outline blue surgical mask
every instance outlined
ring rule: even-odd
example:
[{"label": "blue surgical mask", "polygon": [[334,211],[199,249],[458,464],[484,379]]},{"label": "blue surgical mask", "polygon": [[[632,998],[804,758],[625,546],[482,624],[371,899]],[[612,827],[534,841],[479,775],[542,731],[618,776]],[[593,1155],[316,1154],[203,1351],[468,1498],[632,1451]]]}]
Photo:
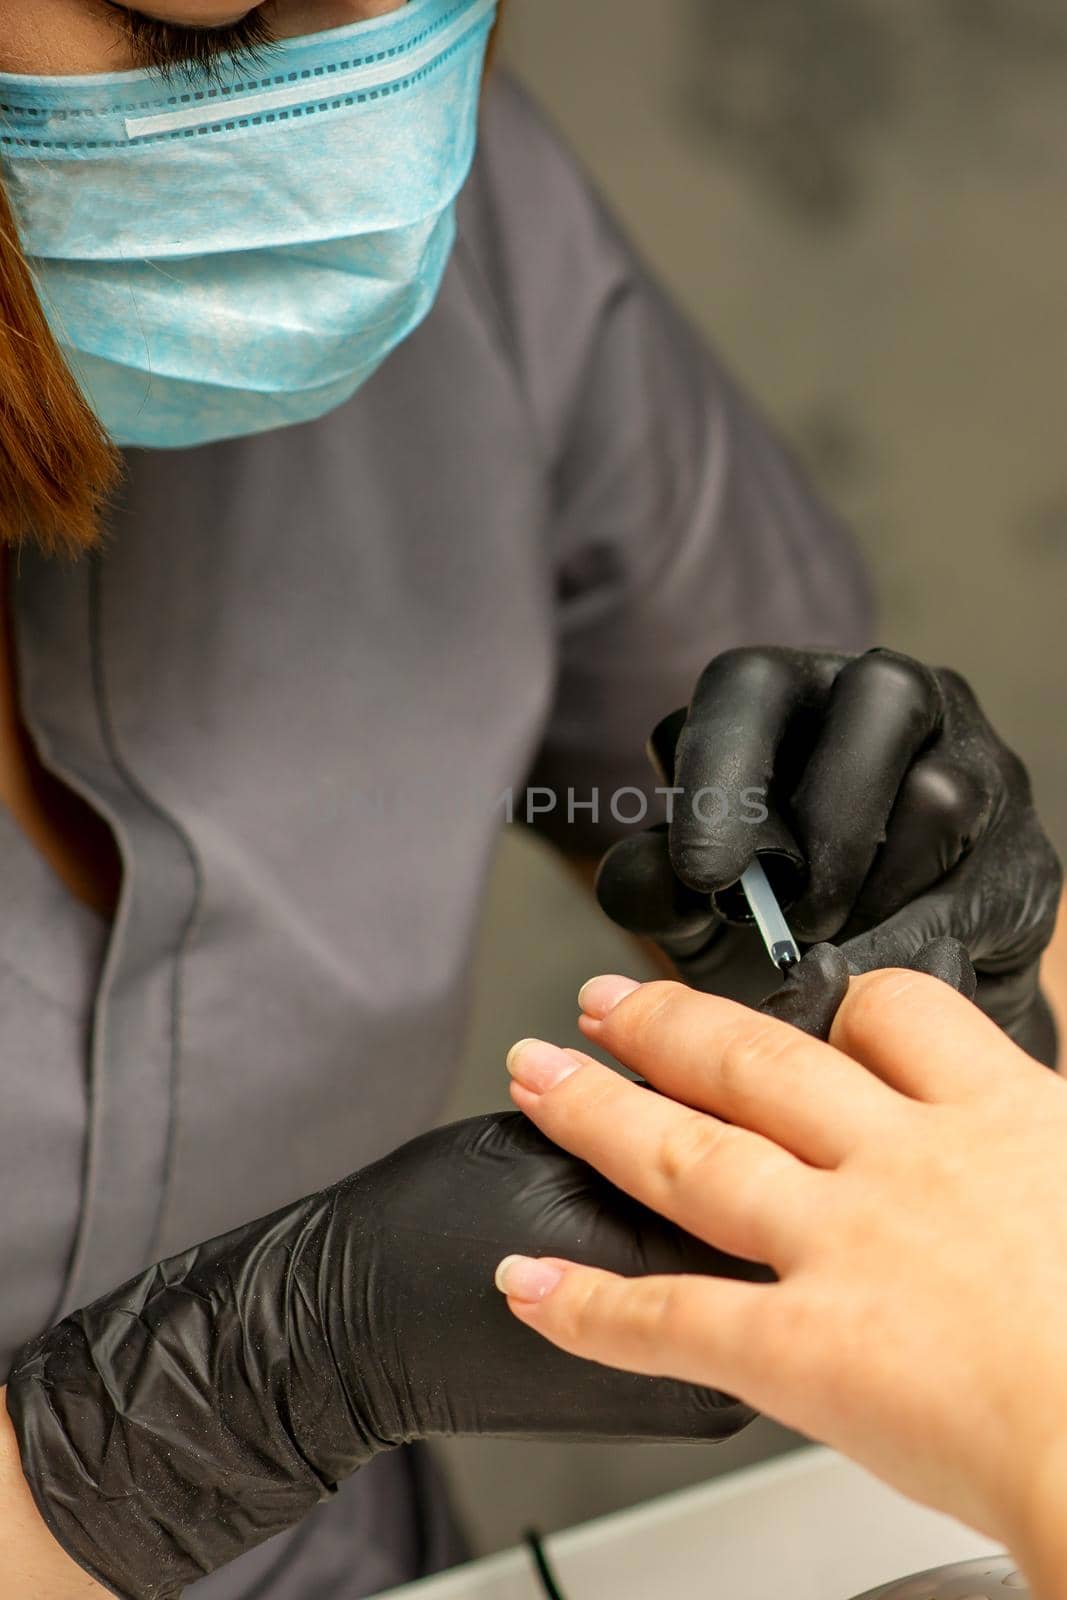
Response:
[{"label": "blue surgical mask", "polygon": [[0,74],[0,165],[47,318],[92,408],[118,445],[163,448],[186,447],[309,421],[346,402],[425,317],[437,296],[455,238],[455,202],[474,158],[482,69],[497,0],[415,0],[382,18],[279,43],[258,67],[169,83],[151,70],[64,78]]}]

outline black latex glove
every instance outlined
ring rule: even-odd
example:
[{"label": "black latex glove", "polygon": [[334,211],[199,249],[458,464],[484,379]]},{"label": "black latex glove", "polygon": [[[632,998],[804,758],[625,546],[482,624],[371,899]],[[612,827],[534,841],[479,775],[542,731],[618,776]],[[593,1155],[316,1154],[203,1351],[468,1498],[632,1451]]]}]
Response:
[{"label": "black latex glove", "polygon": [[508,1252],[557,1255],[627,1274],[691,1272],[767,1278],[767,1271],[726,1257],[673,1228],[544,1139],[522,1115],[499,1113],[430,1133],[332,1188],[161,1264],[61,1323],[21,1351],[9,1380],[8,1399],[26,1475],[39,1508],[58,1541],[100,1583],[127,1600],[169,1600],[195,1580],[298,1521],[339,1482],[384,1449],[430,1435],[473,1434],[592,1439],[716,1439],[733,1434],[753,1416],[749,1408],[707,1389],[622,1373],[565,1355],[518,1323],[492,1284],[493,1269]]},{"label": "black latex glove", "polygon": [[[761,1011],[800,1028],[815,1037],[828,1040],[838,1010],[848,992],[850,973],[846,957],[839,947],[824,943],[815,945],[786,973],[784,983],[759,1005]],[[976,975],[965,950],[957,941],[942,939],[925,946],[912,961],[911,968],[939,978],[968,999],[975,999]]]},{"label": "black latex glove", "polygon": [[968,685],[958,675],[882,649],[858,657],[769,647],[732,650],[705,669],[689,709],[664,720],[651,739],[650,754],[665,785],[677,787],[671,826],[629,837],[615,847],[601,864],[597,888],[604,910],[625,928],[657,939],[694,986],[716,989],[731,952],[730,929],[748,916],[737,879],[758,852],[799,939],[807,944],[836,940],[856,973],[889,966],[922,967],[948,979],[957,962],[944,941],[959,941],[977,972],[977,1003],[1018,1042],[1045,1062],[1055,1058],[1055,1032],[1039,987],[1039,958],[1052,937],[1061,885],[1060,863],[1037,818],[1025,768],[991,728]]}]

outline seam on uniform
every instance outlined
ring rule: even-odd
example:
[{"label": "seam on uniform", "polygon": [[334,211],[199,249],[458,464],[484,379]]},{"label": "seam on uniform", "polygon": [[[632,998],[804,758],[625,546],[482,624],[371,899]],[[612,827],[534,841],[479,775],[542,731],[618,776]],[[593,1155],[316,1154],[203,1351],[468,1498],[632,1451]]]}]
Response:
[{"label": "seam on uniform", "polygon": [[98,555],[91,557],[89,581],[90,654],[93,692],[96,701],[102,739],[116,771],[130,792],[154,815],[168,826],[179,839],[188,858],[193,875],[194,889],[191,904],[173,955],[171,973],[171,1026],[168,1109],[163,1168],[159,1199],[149,1238],[149,1256],[154,1255],[171,1186],[177,1119],[178,1069],[181,1051],[181,1013],[185,961],[199,917],[202,904],[204,881],[200,860],[189,833],[148,791],[128,766],[120,749],[112,717],[103,667],[101,620],[102,565]]}]

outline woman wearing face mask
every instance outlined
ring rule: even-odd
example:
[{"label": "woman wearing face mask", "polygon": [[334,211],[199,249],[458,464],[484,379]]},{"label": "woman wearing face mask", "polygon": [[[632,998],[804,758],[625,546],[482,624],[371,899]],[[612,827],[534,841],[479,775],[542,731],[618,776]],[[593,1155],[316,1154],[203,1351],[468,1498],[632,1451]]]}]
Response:
[{"label": "woman wearing face mask", "polygon": [[[136,12],[107,0],[0,0],[0,165],[8,207],[0,248],[0,514],[19,555],[6,564],[2,765],[5,909],[0,936],[5,1117],[0,1128],[0,1338],[13,1432],[0,1438],[11,1527],[0,1589],[169,1597],[195,1581],[205,1600],[369,1595],[442,1565],[460,1546],[416,1441],[452,1432],[719,1437],[750,1414],[718,1394],[596,1372],[541,1347],[495,1301],[491,1270],[505,1248],[711,1272],[724,1264],[619,1197],[509,1116],[424,1136],[453,1078],[478,901],[507,795],[535,780],[531,820],[578,858],[627,833],[615,795],[655,788],[639,753],[647,730],[700,682],[686,726],[659,743],[680,792],[768,790],[764,832],[682,808],[671,830],[623,837],[600,888],[614,916],[657,937],[692,982],[721,987],[742,938],[709,905],[759,847],[808,879],[797,907],[802,933],[850,932],[856,964],[938,965],[938,935],[959,936],[987,975],[986,1009],[1039,1055],[1052,1049],[1035,977],[1059,883],[1022,774],[959,681],[885,652],[851,659],[869,627],[865,588],[849,544],[640,267],[517,88],[482,74],[496,9],[490,0],[273,0],[238,18],[223,0],[167,0]],[[786,746],[803,799],[788,817],[771,781]]]}]

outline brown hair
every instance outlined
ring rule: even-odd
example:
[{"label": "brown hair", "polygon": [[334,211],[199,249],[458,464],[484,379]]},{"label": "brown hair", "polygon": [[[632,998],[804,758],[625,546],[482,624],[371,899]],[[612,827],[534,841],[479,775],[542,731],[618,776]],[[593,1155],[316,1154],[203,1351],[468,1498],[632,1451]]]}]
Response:
[{"label": "brown hair", "polygon": [[76,555],[100,543],[102,517],[122,478],[123,459],[87,403],[48,324],[25,257],[7,195],[0,180],[0,546],[30,537],[46,550]]},{"label": "brown hair", "polygon": [[18,542],[30,535],[47,550],[77,553],[98,543],[102,510],[121,477],[122,459],[86,402],[49,327],[20,245],[9,201],[0,182],[0,542]]}]

